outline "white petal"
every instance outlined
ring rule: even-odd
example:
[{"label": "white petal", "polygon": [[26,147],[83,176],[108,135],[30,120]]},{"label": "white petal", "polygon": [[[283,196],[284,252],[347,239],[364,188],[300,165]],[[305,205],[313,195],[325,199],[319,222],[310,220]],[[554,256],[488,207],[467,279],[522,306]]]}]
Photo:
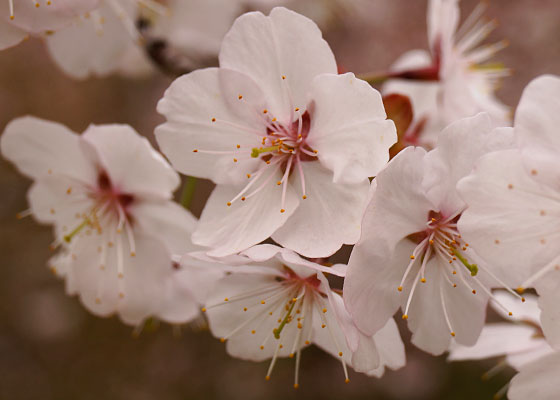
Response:
[{"label": "white petal", "polygon": [[540,311],[537,300],[537,296],[527,293],[522,296],[527,300],[523,302],[518,298],[505,291],[495,291],[493,294],[494,298],[503,306],[513,314],[512,316],[505,312],[502,307],[498,306],[493,299],[490,303],[494,311],[501,315],[505,319],[516,321],[529,321],[537,326],[540,326]]},{"label": "white petal", "polygon": [[175,190],[180,182],[179,177],[162,156],[153,149],[147,139],[142,137],[129,125],[92,125],[83,133],[83,140],[90,144],[98,150],[101,166],[109,176],[112,184],[123,193],[152,195],[161,198],[171,198],[171,192]]},{"label": "white petal", "polygon": [[519,372],[525,365],[537,360],[547,355],[556,352],[544,339],[535,340],[533,349],[532,347],[529,351],[514,354],[510,354],[506,356],[506,362],[513,368]]},{"label": "white petal", "polygon": [[116,71],[119,67],[123,56],[129,47],[135,45],[130,33],[125,27],[124,17],[132,21],[135,17],[136,5],[131,2],[118,2],[125,10],[125,16],[121,17],[114,11],[108,2],[104,2],[95,15],[91,15],[87,18],[77,18],[71,26],[46,36],[46,44],[51,56],[57,65],[67,74],[74,78],[83,79],[91,75],[103,76]]},{"label": "white petal", "polygon": [[281,200],[282,186],[275,183],[281,179],[281,173],[278,171],[273,179],[261,190],[254,196],[244,201],[238,200],[228,207],[227,205],[240,191],[242,187],[219,185],[215,188],[207,202],[192,238],[194,243],[214,248],[208,253],[213,256],[222,256],[232,254],[246,249],[264,240],[273,234],[295,212],[299,202],[293,189],[288,185],[284,213],[280,212],[282,207]]},{"label": "white petal", "polygon": [[[242,73],[223,69],[211,68],[196,71],[181,77],[174,81],[158,104],[158,112],[165,116],[168,122],[156,128],[156,137],[159,145],[176,169],[185,174],[210,179],[217,183],[235,184],[241,183],[248,173],[252,173],[263,161],[249,157],[252,148],[260,145],[260,135],[266,135],[266,128],[261,112],[266,108],[263,95],[253,81]],[[203,151],[232,152],[228,154],[208,154]],[[238,158],[240,162],[234,162],[233,158]]]},{"label": "white petal", "polygon": [[269,244],[264,244],[260,245],[254,246],[242,252],[241,254],[248,257],[253,261],[260,262],[269,260],[275,257],[287,264],[296,265],[312,270],[324,272],[343,277],[346,272],[346,266],[342,264],[338,264],[328,267],[308,261],[291,250]]},{"label": "white petal", "polygon": [[16,45],[23,41],[27,36],[26,32],[15,26],[7,22],[0,20],[0,51]]},{"label": "white petal", "polygon": [[405,296],[397,290],[409,261],[409,257],[415,246],[411,241],[404,240],[396,246],[393,257],[387,253],[387,249],[379,246],[377,241],[367,242],[361,242],[354,247],[349,262],[347,275],[344,282],[344,298],[346,306],[358,328],[367,334],[371,335],[383,328],[398,309],[401,303],[401,297]]},{"label": "white petal", "polygon": [[426,172],[423,182],[427,195],[444,215],[452,215],[465,207],[465,203],[460,197],[456,189],[457,182],[462,178],[470,174],[474,164],[481,156],[489,152],[513,147],[513,133],[511,129],[502,129],[492,130],[492,125],[489,115],[485,113],[479,113],[478,115],[456,121],[443,130],[440,134],[436,149],[429,152],[426,157]]},{"label": "white petal", "polygon": [[558,306],[560,299],[560,270],[556,269],[546,275],[546,276],[536,283],[536,288],[539,295],[538,306],[542,310],[541,317],[542,328],[547,341],[555,348],[560,350],[560,310]]},{"label": "white petal", "polygon": [[[286,223],[273,234],[272,238],[281,245],[308,257],[323,257],[332,255],[344,244],[354,244],[359,240],[362,216],[365,209],[369,186],[367,179],[357,184],[333,183],[332,178],[332,172],[326,169],[317,162],[307,162],[302,166],[305,182],[307,199],[301,200],[298,208]],[[300,176],[295,170],[291,179],[294,188],[301,188]]]},{"label": "white petal", "polygon": [[168,202],[146,202],[132,203],[130,207],[130,212],[134,217],[134,223],[138,224],[138,228],[149,234],[156,236],[167,245],[172,254],[177,254],[181,255],[185,253],[196,249],[191,240],[191,236],[196,224],[196,219],[188,210],[176,203],[167,201]]},{"label": "white petal", "polygon": [[310,91],[310,98],[314,106],[309,110],[311,114],[311,125],[307,141],[312,148],[318,150],[319,161],[334,172],[333,182],[357,183],[376,175],[385,165],[389,159],[388,149],[397,141],[396,130],[393,122],[387,119],[380,94],[366,82],[358,79],[351,73],[342,75],[326,74],[314,78]]},{"label": "white petal", "polygon": [[524,91],[516,111],[514,127],[518,143],[526,156],[530,169],[538,169],[538,178],[554,184],[556,188],[560,188],[560,169],[557,155],[560,151],[560,135],[558,135],[558,127],[560,123],[560,77],[549,75],[543,75],[531,81]]},{"label": "white petal", "polygon": [[376,377],[380,377],[383,375],[385,367],[396,370],[405,366],[406,362],[405,347],[394,319],[392,318],[388,320],[386,325],[373,336],[374,341],[379,353],[381,366],[374,370],[370,370],[368,374]]},{"label": "white petal", "polygon": [[336,62],[327,42],[322,39],[320,31],[314,22],[305,17],[284,8],[274,8],[268,17],[260,13],[248,13],[238,18],[224,39],[220,53],[220,66],[247,74],[255,81],[267,96],[271,114],[283,123],[289,123],[295,107],[303,109],[306,105],[307,93],[314,77],[322,73],[337,73]]},{"label": "white petal", "polygon": [[428,30],[428,37],[431,49],[435,48],[438,41],[442,41],[442,45],[448,46],[453,44],[455,33],[458,27],[460,12],[458,2],[458,0],[430,0],[428,7],[428,16],[427,20]]},{"label": "white petal", "polygon": [[477,360],[512,354],[529,352],[544,341],[543,340],[534,338],[535,330],[533,327],[526,325],[517,325],[510,323],[492,323],[484,327],[478,340],[474,346],[467,347],[454,343],[450,348],[449,361],[473,360]]},{"label": "white petal", "polygon": [[512,400],[524,400],[531,398],[542,400],[555,400],[559,398],[560,394],[560,387],[558,384],[558,376],[560,369],[560,352],[556,352],[534,362],[526,366],[512,379],[508,393],[508,397]]},{"label": "white petal", "polygon": [[459,192],[469,207],[463,214],[458,223],[460,231],[466,242],[470,243],[477,251],[507,283],[515,287],[530,276],[532,272],[545,265],[558,256],[558,232],[557,215],[559,207],[560,194],[532,179],[525,169],[519,152],[515,150],[508,150],[488,154],[480,158],[472,175],[460,181],[458,185]]},{"label": "white petal", "polygon": [[1,150],[4,157],[14,163],[22,173],[34,179],[48,175],[62,175],[85,182],[94,182],[97,178],[97,171],[95,166],[83,153],[79,143],[80,137],[63,125],[33,117],[23,117],[14,120],[8,124],[0,141]]}]

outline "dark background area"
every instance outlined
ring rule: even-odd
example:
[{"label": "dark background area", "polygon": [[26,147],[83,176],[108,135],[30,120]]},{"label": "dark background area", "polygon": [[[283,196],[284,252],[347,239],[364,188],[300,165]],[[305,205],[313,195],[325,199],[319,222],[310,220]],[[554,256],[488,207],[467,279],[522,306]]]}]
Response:
[{"label": "dark background area", "polygon": [[[32,219],[16,220],[16,213],[27,208],[26,195],[30,182],[20,175],[4,159],[0,163],[0,261],[0,399],[132,399],[137,400],[222,399],[278,399],[288,397],[335,399],[407,399],[416,400],[449,399],[456,400],[489,399],[512,377],[513,371],[508,371],[485,383],[480,376],[497,361],[447,364],[444,357],[435,358],[408,346],[408,366],[397,372],[389,372],[380,380],[353,373],[349,384],[345,385],[341,364],[313,347],[303,352],[300,390],[292,389],[294,360],[280,360],[269,383],[264,380],[267,364],[246,362],[228,357],[223,345],[205,330],[203,322],[182,328],[180,332],[165,324],[147,327],[138,338],[133,337],[132,328],[121,324],[117,318],[100,319],[91,315],[75,299],[65,295],[63,282],[53,276],[46,267],[52,235],[50,228],[38,225]],[[12,118],[28,114],[60,122],[81,133],[90,123],[128,123],[153,142],[153,129],[164,119],[155,112],[156,103],[172,80],[159,72],[147,79],[136,80],[119,77],[73,81],[55,68],[40,40],[29,40],[19,46],[0,53],[0,132]],[[345,18],[329,28],[325,35],[343,69],[357,73],[386,69],[402,52],[416,48],[427,48],[424,0],[370,0],[361,18]],[[495,58],[514,70],[514,76],[504,81],[499,97],[510,106],[517,104],[523,88],[532,78],[544,73],[560,73],[560,2],[552,0],[491,0],[487,16],[499,19],[500,25],[490,37],[489,42],[507,38],[511,44]],[[200,182],[191,207],[195,215],[199,215],[212,186],[208,182]],[[473,0],[463,0],[464,18],[478,3]],[[404,338],[408,339],[407,327],[401,326]]]}]

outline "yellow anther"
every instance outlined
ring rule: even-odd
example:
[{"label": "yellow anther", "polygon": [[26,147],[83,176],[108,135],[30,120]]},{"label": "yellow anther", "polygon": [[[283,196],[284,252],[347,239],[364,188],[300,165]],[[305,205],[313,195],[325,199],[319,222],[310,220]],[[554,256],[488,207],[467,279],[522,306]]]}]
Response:
[{"label": "yellow anther", "polygon": [[281,185],[282,182],[281,181],[277,181],[277,185]]},{"label": "yellow anther", "polygon": [[452,337],[455,337],[456,336],[455,332],[452,332],[450,333]]},{"label": "yellow anther", "polygon": [[196,153],[199,151],[196,149],[194,149],[193,152]]},{"label": "yellow anther", "polygon": [[262,304],[264,305],[266,303],[265,300],[262,300],[261,303]]},{"label": "yellow anther", "polygon": [[453,284],[453,287],[456,288],[457,286],[457,284]]},{"label": "yellow anther", "polygon": [[474,288],[472,291],[473,294],[476,294],[476,290]]},{"label": "yellow anther", "polygon": [[123,273],[119,273],[118,276],[119,279],[123,279],[124,278],[124,274]]},{"label": "yellow anther", "polygon": [[228,298],[224,298],[224,301],[227,302],[230,300]]},{"label": "yellow anther", "polygon": [[247,198],[243,196],[241,199],[243,201],[247,200],[245,199]]},{"label": "yellow anther", "polygon": [[295,383],[297,384],[294,384],[293,388],[294,386],[294,389],[298,389],[299,388],[299,384]]},{"label": "yellow anther", "polygon": [[266,110],[265,108],[263,111],[264,114],[267,114],[268,112],[267,108]]},{"label": "yellow anther", "polygon": [[68,187],[67,191],[66,192],[68,195],[71,194],[72,190],[72,187]]},{"label": "yellow anther", "polygon": [[285,80],[287,78],[283,75],[282,74],[282,79]]},{"label": "yellow anther", "polygon": [[302,197],[304,200],[308,198],[306,197],[308,196],[304,195]]},{"label": "yellow anther", "polygon": [[416,256],[412,255],[410,257],[411,260],[415,259],[415,257]]},{"label": "yellow anther", "polygon": [[403,288],[404,287],[400,286],[396,289],[400,292],[402,292]]},{"label": "yellow anther", "polygon": [[234,163],[235,162],[237,162],[239,161],[235,158],[233,158]]},{"label": "yellow anther", "polygon": [[238,149],[241,147],[238,143],[236,146],[237,150]]},{"label": "yellow anther", "polygon": [[255,334],[256,332],[257,331],[253,330],[252,329],[251,334]]},{"label": "yellow anther", "polygon": [[298,112],[299,110],[299,108],[295,108],[295,111]]},{"label": "yellow anther", "polygon": [[294,356],[293,352],[292,354],[291,352],[289,355],[289,358],[293,358]]},{"label": "yellow anther", "polygon": [[239,95],[238,98],[240,100],[244,97],[241,95]]},{"label": "yellow anther", "polygon": [[283,213],[285,212],[285,209],[281,209],[280,212]]},{"label": "yellow anther", "polygon": [[227,202],[227,205],[228,207],[231,206],[232,203],[231,202]]},{"label": "yellow anther", "polygon": [[206,312],[207,310],[204,306],[201,310],[202,312]]},{"label": "yellow anther", "polygon": [[327,326],[324,324],[323,323],[321,327],[324,328]]},{"label": "yellow anther", "polygon": [[95,301],[96,304],[100,304],[101,303],[101,299],[100,298],[96,298]]},{"label": "yellow anther", "polygon": [[216,118],[212,118],[211,120],[212,122],[216,122]]},{"label": "yellow anther", "polygon": [[347,384],[350,382],[349,378],[346,378],[345,381],[346,385]]},{"label": "yellow anther", "polygon": [[322,310],[323,313],[326,313],[327,311],[326,307],[325,309],[324,307]]},{"label": "yellow anther", "polygon": [[223,343],[227,340],[224,338],[220,338],[220,342]]},{"label": "yellow anther", "polygon": [[426,279],[424,278],[422,278],[421,281],[422,283],[426,283]]},{"label": "yellow anther", "polygon": [[120,292],[119,294],[119,298],[122,298],[120,299],[124,298],[124,293]]},{"label": "yellow anther", "polygon": [[403,320],[407,320],[408,319],[408,315],[407,314],[403,314],[402,318]]},{"label": "yellow anther", "polygon": [[509,312],[508,315],[511,316],[514,314],[511,312]]},{"label": "yellow anther", "polygon": [[264,346],[262,344],[260,347],[261,350],[264,350]]},{"label": "yellow anther", "polygon": [[298,323],[297,327],[298,329],[302,329],[302,324],[300,323]]},{"label": "yellow anther", "polygon": [[523,294],[525,290],[523,289],[525,288],[520,287],[519,286],[516,290],[518,294]]},{"label": "yellow anther", "polygon": [[251,178],[251,174],[247,174],[247,177],[248,179]]},{"label": "yellow anther", "polygon": [[247,310],[246,306],[245,308],[244,306],[243,311],[246,312]]}]

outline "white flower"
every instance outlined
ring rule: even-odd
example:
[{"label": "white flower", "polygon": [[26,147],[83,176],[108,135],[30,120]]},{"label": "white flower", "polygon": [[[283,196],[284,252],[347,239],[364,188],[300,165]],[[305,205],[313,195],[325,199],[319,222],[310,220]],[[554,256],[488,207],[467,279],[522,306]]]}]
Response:
[{"label": "white flower", "polygon": [[531,398],[542,400],[557,400],[560,396],[560,386],[558,383],[558,377],[560,374],[560,351],[550,354],[522,367],[519,373],[512,379],[508,393],[509,400],[525,400]]},{"label": "white flower", "polygon": [[504,313],[501,306],[497,306],[495,302],[490,302],[493,309],[500,314],[514,323],[508,322],[490,323],[485,325],[477,342],[474,346],[470,347],[454,344],[450,348],[449,361],[477,360],[500,356],[505,356],[505,362],[517,370],[521,370],[523,366],[548,354],[554,352],[545,339],[540,324],[540,311],[537,304],[537,296],[526,294],[526,303],[520,304],[517,299],[504,292],[496,292],[495,296],[505,307],[514,313],[511,317]]},{"label": "white flower", "polygon": [[[304,260],[291,251],[271,245],[258,245],[247,250],[241,255],[227,258],[221,262],[235,264],[229,268],[230,273],[219,281],[212,290],[205,308],[212,334],[227,343],[227,350],[230,355],[247,360],[260,361],[272,358],[266,377],[269,380],[278,357],[296,357],[295,388],[299,385],[299,370],[301,350],[312,343],[317,345],[330,354],[341,360],[346,381],[348,382],[346,366],[352,366],[355,370],[379,377],[383,374],[385,366],[394,369],[402,367],[405,362],[404,347],[394,320],[390,319],[375,336],[366,336],[356,329],[344,307],[342,295],[331,289],[324,273],[343,277],[346,265],[336,265],[330,268]],[[183,260],[193,263],[188,256]]]},{"label": "white flower", "polygon": [[515,115],[514,130],[519,148],[490,154],[480,159],[472,175],[461,181],[458,188],[469,207],[460,222],[460,227],[465,237],[500,273],[504,280],[521,291],[528,287],[535,287],[540,296],[543,329],[551,344],[560,345],[560,324],[558,320],[558,288],[560,280],[560,137],[557,130],[560,125],[560,77],[542,76],[531,82],[524,91]]},{"label": "white flower", "polygon": [[31,35],[38,35],[48,32],[52,32],[69,25],[72,21],[74,17],[90,10],[97,6],[98,0],[2,0],[0,8],[0,50],[16,45]]},{"label": "white flower", "polygon": [[509,108],[502,104],[494,95],[501,79],[509,74],[509,70],[505,69],[499,64],[486,62],[498,51],[505,47],[507,43],[503,41],[490,45],[478,46],[496,26],[496,21],[483,22],[479,19],[487,6],[486,2],[481,2],[459,29],[459,0],[430,0],[428,8],[428,36],[431,55],[422,50],[414,50],[406,53],[393,65],[393,72],[397,74],[404,71],[413,71],[435,75],[436,81],[390,80],[383,88],[383,93],[400,93],[409,96],[413,104],[415,119],[405,138],[410,143],[433,147],[442,128],[454,121],[484,111],[489,113],[495,126],[508,126],[511,120]]},{"label": "white flower", "polygon": [[509,130],[492,130],[490,118],[486,113],[454,122],[441,133],[437,148],[428,153],[421,148],[408,147],[397,155],[375,179],[376,185],[362,223],[362,237],[352,252],[344,288],[345,303],[359,329],[368,334],[374,333],[401,307],[413,334],[412,343],[431,354],[440,354],[446,350],[452,338],[463,345],[474,345],[484,324],[486,303],[490,292],[486,285],[491,273],[464,239],[456,225],[466,205],[458,196],[455,186],[458,180],[469,173],[475,160],[484,153],[509,146],[512,137]]},{"label": "white flower", "polygon": [[102,76],[117,72],[130,76],[144,76],[153,70],[152,64],[144,53],[142,33],[136,28],[139,18],[146,22],[151,35],[179,50],[186,58],[192,60],[193,67],[203,59],[216,57],[221,40],[234,19],[240,12],[240,6],[236,1],[206,0],[169,0],[165,6],[153,0],[100,0],[99,6],[96,10],[76,18],[71,26],[46,37],[48,48],[55,62],[69,75],[75,78],[85,78],[91,75]]},{"label": "white flower", "polygon": [[388,160],[388,148],[397,140],[394,124],[386,119],[380,95],[365,82],[355,78],[353,74],[338,75],[333,54],[315,24],[306,18],[283,8],[275,8],[268,17],[260,13],[249,13],[239,18],[225,38],[220,53],[220,68],[199,70],[177,79],[166,92],[157,109],[169,121],[156,129],[156,137],[162,150],[177,170],[186,174],[210,179],[217,184],[205,208],[193,237],[195,243],[214,248],[210,254],[221,256],[241,251],[271,236],[277,242],[306,256],[317,257],[332,255],[343,243],[355,243],[359,236],[360,222],[369,186],[368,177],[375,175]]},{"label": "white flower", "polygon": [[195,296],[184,290],[184,284],[175,280],[172,255],[194,250],[189,237],[195,223],[194,217],[180,206],[171,201],[171,194],[180,182],[178,176],[157,152],[131,128],[125,125],[90,126],[83,135],[77,135],[62,125],[30,117],[13,120],[7,127],[0,141],[3,156],[15,164],[20,171],[34,180],[28,195],[31,214],[40,222],[54,225],[56,239],[52,247],[62,247],[60,253],[49,262],[56,272],[65,276],[68,294],[78,294],[83,304],[96,315],[105,316],[117,312],[125,323],[136,324],[150,316],[156,316],[171,322],[184,322],[193,318],[198,314]]}]

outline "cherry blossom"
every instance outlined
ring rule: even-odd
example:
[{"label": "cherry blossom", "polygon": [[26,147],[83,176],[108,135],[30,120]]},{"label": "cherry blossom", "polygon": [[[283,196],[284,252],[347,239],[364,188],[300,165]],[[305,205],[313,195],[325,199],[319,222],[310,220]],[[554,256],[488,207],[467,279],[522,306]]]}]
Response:
[{"label": "cherry blossom", "polygon": [[485,21],[480,19],[488,4],[482,1],[459,28],[459,0],[430,0],[427,19],[430,54],[422,50],[412,50],[402,55],[392,68],[394,73],[413,71],[427,79],[436,80],[391,80],[384,85],[383,93],[400,93],[409,96],[413,104],[415,119],[405,137],[408,142],[425,146],[430,148],[435,145],[439,132],[450,123],[462,118],[472,116],[483,111],[489,113],[495,127],[510,125],[510,110],[495,97],[494,92],[499,86],[501,79],[509,75],[509,70],[497,63],[489,62],[495,53],[507,46],[507,41],[486,45],[480,44],[497,25],[496,21]]},{"label": "cherry blossom", "polygon": [[409,147],[399,153],[375,179],[377,183],[364,217],[361,238],[352,251],[344,287],[345,303],[359,329],[368,334],[375,333],[400,307],[412,333],[412,343],[426,351],[436,355],[446,351],[453,337],[460,344],[471,346],[475,344],[484,323],[487,300],[490,295],[489,282],[505,286],[492,273],[484,262],[463,238],[457,223],[465,207],[455,188],[457,181],[470,172],[476,159],[485,153],[511,146],[511,129],[492,130],[490,117],[483,113],[476,116],[459,120],[442,131],[437,148],[428,153],[424,149]]},{"label": "cherry blossom", "polygon": [[52,271],[65,277],[68,294],[78,294],[83,305],[96,315],[105,316],[117,313],[126,324],[137,324],[151,315],[172,322],[185,322],[198,315],[197,296],[191,293],[173,265],[172,255],[195,250],[189,238],[196,222],[193,216],[171,200],[171,194],[179,183],[179,177],[158,153],[130,127],[125,125],[92,125],[80,136],[62,125],[30,117],[24,117],[13,121],[8,125],[0,141],[3,156],[15,164],[22,173],[35,180],[28,194],[30,209],[21,215],[31,214],[40,222],[54,226],[56,239],[51,247],[61,251],[49,261]]},{"label": "cherry blossom", "polygon": [[558,288],[560,284],[559,220],[560,210],[560,187],[558,178],[560,146],[558,131],[560,108],[558,101],[560,94],[560,78],[552,76],[542,76],[531,82],[524,91],[515,115],[514,130],[518,148],[487,155],[479,160],[472,175],[462,180],[459,185],[460,193],[469,206],[460,222],[460,226],[465,237],[499,272],[503,279],[522,292],[524,288],[535,287],[540,295],[543,329],[550,342],[555,345],[560,345],[560,325],[558,321]]},{"label": "cherry blossom", "polygon": [[[260,361],[272,358],[265,378],[269,380],[278,357],[295,357],[295,388],[299,387],[299,371],[301,351],[310,344],[315,344],[341,361],[346,382],[348,382],[347,364],[356,370],[380,378],[386,366],[395,370],[405,364],[404,347],[394,320],[389,320],[375,336],[367,336],[357,330],[344,307],[342,296],[335,290],[331,289],[325,275],[344,276],[346,265],[326,267],[303,259],[291,251],[271,245],[261,245],[250,248],[240,255],[217,261],[233,264],[228,273],[214,286],[203,310],[207,316],[212,334],[225,343],[229,355],[247,360]],[[192,265],[192,254],[182,259]]]},{"label": "cherry blossom", "polygon": [[16,45],[31,35],[39,35],[48,32],[52,32],[65,27],[69,25],[76,16],[94,9],[100,0],[30,0],[26,1],[16,0],[3,0],[0,9],[0,50],[2,50]]},{"label": "cherry blossom", "polygon": [[260,13],[249,13],[238,18],[224,40],[220,53],[220,68],[202,69],[181,77],[171,84],[157,108],[169,121],[155,129],[158,143],[175,168],[182,173],[213,180],[217,185],[206,205],[193,237],[195,243],[213,248],[209,254],[221,256],[241,251],[271,236],[277,243],[310,257],[329,256],[344,244],[356,243],[360,232],[360,221],[367,197],[370,177],[375,175],[388,160],[388,149],[396,140],[395,124],[387,120],[379,93],[350,73],[338,76],[334,57],[316,25],[308,19],[284,8],[275,8],[268,17]]}]

